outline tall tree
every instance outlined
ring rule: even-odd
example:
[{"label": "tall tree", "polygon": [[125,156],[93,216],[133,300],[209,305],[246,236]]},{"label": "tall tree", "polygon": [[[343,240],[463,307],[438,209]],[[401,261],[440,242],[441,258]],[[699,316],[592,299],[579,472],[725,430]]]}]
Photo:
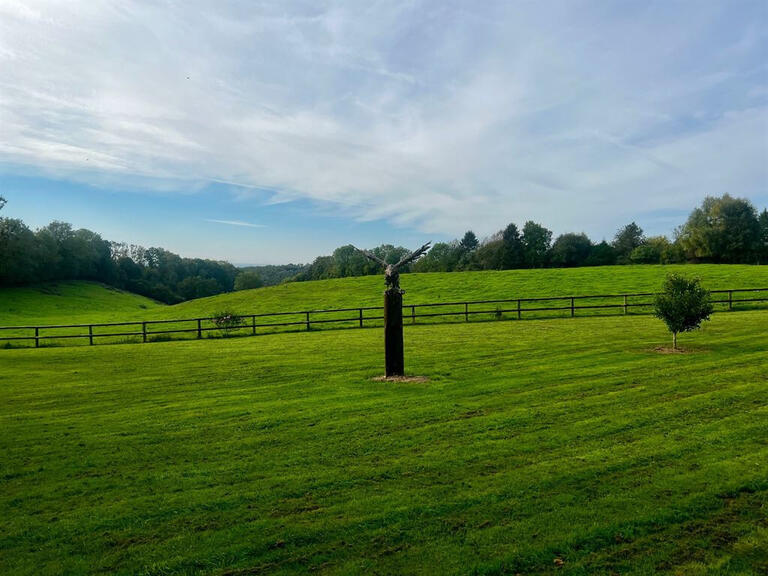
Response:
[{"label": "tall tree", "polygon": [[514,223],[510,223],[502,233],[502,269],[512,269],[521,268],[524,263],[524,247],[517,227]]},{"label": "tall tree", "polygon": [[8,285],[25,284],[35,281],[36,263],[38,257],[34,233],[19,219],[0,218],[0,285]]},{"label": "tall tree", "polygon": [[707,197],[699,208],[694,209],[679,233],[679,240],[689,259],[700,261],[731,263],[755,263],[759,254],[761,228],[756,209],[747,199],[735,198],[727,194],[721,197]]},{"label": "tall tree", "polygon": [[566,233],[558,237],[553,244],[550,253],[551,263],[556,266],[567,267],[574,267],[584,265],[591,252],[592,244],[589,238],[584,234]]},{"label": "tall tree", "polygon": [[0,196],[0,210],[2,210],[4,206],[5,206],[7,202],[4,197]]},{"label": "tall tree", "polygon": [[526,266],[532,268],[539,268],[546,266],[548,253],[552,239],[552,232],[543,226],[530,220],[524,224],[521,240],[523,245],[524,259]]},{"label": "tall tree", "polygon": [[617,258],[615,249],[603,239],[599,244],[592,246],[590,250],[589,255],[585,261],[584,264],[588,266],[596,266],[615,265]]},{"label": "tall tree", "polygon": [[623,264],[628,263],[633,250],[643,244],[644,240],[643,231],[635,222],[631,223],[618,230],[614,238],[612,245],[616,252],[617,259],[618,263]]},{"label": "tall tree", "polygon": [[238,291],[259,288],[263,286],[263,281],[257,272],[253,270],[246,270],[238,273],[234,283],[234,290]]},{"label": "tall tree", "polygon": [[759,245],[760,261],[763,264],[768,264],[768,209],[764,209],[759,217],[760,229],[760,241]]},{"label": "tall tree", "polygon": [[479,242],[476,236],[473,231],[469,230],[465,234],[459,244],[462,250],[467,253],[472,252],[478,248]]}]

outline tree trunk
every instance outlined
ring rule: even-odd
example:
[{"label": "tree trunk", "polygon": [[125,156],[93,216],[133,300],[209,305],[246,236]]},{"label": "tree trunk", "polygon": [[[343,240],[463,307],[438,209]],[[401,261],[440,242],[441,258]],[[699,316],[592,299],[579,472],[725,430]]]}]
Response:
[{"label": "tree trunk", "polygon": [[675,332],[673,332],[673,350],[676,350],[677,348],[677,333]]},{"label": "tree trunk", "polygon": [[385,373],[387,377],[396,376],[404,376],[404,356],[403,333],[402,302],[402,292],[398,289],[388,289],[384,294],[385,349]]}]

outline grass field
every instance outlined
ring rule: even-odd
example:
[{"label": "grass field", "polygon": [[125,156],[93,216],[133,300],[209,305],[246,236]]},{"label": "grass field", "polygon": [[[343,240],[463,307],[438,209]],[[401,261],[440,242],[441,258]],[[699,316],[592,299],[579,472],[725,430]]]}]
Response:
[{"label": "grass field", "polygon": [[[204,298],[172,306],[166,306],[135,296],[94,284],[76,283],[0,291],[0,325],[79,324],[121,321],[150,321],[214,316],[224,311],[242,314],[381,306],[382,277],[372,276],[302,283],[295,283]],[[657,290],[666,274],[673,272],[699,277],[709,289],[768,287],[768,267],[720,265],[681,265],[677,266],[632,266],[480,272],[415,274],[404,276],[403,284],[407,289],[404,304],[531,297],[650,292]],[[148,340],[195,339],[197,322],[150,325]],[[113,327],[95,327],[96,343],[141,342],[141,324]],[[469,307],[471,321],[518,318],[511,304],[482,304]],[[312,329],[354,327],[359,325],[355,311],[314,314]],[[256,328],[256,334],[306,329],[304,314],[259,319],[258,323],[290,322],[291,326]],[[620,297],[609,300],[579,300],[576,306],[614,305],[618,308],[579,310],[577,316],[622,313]],[[464,305],[421,309],[416,314],[452,312],[454,316],[425,318],[426,323],[464,320]],[[40,332],[43,337],[89,334],[87,328],[47,329]],[[41,339],[41,345],[86,345],[88,337],[73,339]],[[524,318],[569,316],[571,311],[563,309],[555,312],[522,312]],[[570,304],[563,300],[522,304],[523,308],[566,307]],[[223,334],[209,321],[203,321],[203,336],[217,337]],[[34,330],[0,331],[3,337],[34,337]],[[368,326],[381,324],[381,311],[364,312]],[[3,347],[34,346],[32,339],[1,343]],[[648,313],[649,307],[629,308],[629,313]],[[253,331],[247,327],[229,335],[247,335]],[[630,300],[630,305],[651,301],[647,298]],[[752,293],[734,297],[750,298],[767,294]],[[186,330],[171,335],[160,332],[166,330]],[[98,334],[119,334],[113,337],[99,337]],[[742,309],[752,305],[746,303],[736,305]],[[79,285],[84,293],[76,298]],[[342,318],[350,321],[336,324]],[[728,309],[727,304],[715,308]]]},{"label": "grass field", "polygon": [[[405,328],[407,372],[429,377],[429,382],[392,384],[370,380],[383,371],[379,330],[329,331],[210,341],[4,351],[0,354],[0,574],[207,574],[237,576],[260,574],[694,574],[766,574],[768,562],[768,311],[717,314],[700,332],[681,337],[690,354],[663,355],[652,350],[669,339],[661,323],[648,316],[422,326]],[[404,279],[404,286],[416,288],[415,276]]]},{"label": "grass field", "polygon": [[[145,298],[94,284],[71,282],[34,288],[0,289],[0,325],[28,324],[37,322],[54,323],[71,323],[70,319],[103,322],[131,320],[207,317],[226,309],[243,314],[314,309],[380,306],[383,288],[383,275],[309,282],[292,283],[199,299],[172,306],[166,306]],[[406,291],[405,304],[453,301],[657,291],[667,273],[674,272],[700,278],[707,289],[768,287],[768,267],[741,265],[673,265],[663,266],[643,265],[582,268],[413,274],[403,275],[402,284]]]},{"label": "grass field", "polygon": [[85,322],[116,322],[129,318],[140,318],[166,306],[147,298],[97,283],[70,281],[53,283],[34,287],[0,288],[0,326],[38,324],[71,324]]}]

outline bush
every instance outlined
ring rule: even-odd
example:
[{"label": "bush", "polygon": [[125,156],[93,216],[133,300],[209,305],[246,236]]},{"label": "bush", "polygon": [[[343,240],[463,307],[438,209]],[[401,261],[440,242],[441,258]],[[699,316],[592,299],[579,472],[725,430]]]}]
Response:
[{"label": "bush", "polygon": [[662,287],[662,291],[654,298],[654,315],[664,321],[673,336],[673,349],[677,349],[677,333],[686,332],[699,328],[703,320],[708,320],[713,310],[709,291],[700,286],[699,279],[688,279],[677,274],[672,274],[667,277]]},{"label": "bush", "polygon": [[220,330],[221,330],[224,336],[228,336],[233,331],[243,326],[244,324],[244,319],[231,311],[226,310],[215,314],[212,320],[213,324]]}]

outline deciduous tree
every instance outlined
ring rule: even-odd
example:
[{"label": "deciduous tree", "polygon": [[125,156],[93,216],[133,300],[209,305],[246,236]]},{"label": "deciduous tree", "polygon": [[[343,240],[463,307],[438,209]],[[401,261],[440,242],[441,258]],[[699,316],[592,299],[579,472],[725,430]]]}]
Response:
[{"label": "deciduous tree", "polygon": [[709,319],[713,309],[709,292],[701,286],[698,279],[689,279],[677,274],[672,274],[667,277],[662,287],[662,291],[656,295],[654,302],[654,315],[664,321],[673,336],[673,349],[677,349],[677,333],[686,332],[699,328],[702,322]]}]

